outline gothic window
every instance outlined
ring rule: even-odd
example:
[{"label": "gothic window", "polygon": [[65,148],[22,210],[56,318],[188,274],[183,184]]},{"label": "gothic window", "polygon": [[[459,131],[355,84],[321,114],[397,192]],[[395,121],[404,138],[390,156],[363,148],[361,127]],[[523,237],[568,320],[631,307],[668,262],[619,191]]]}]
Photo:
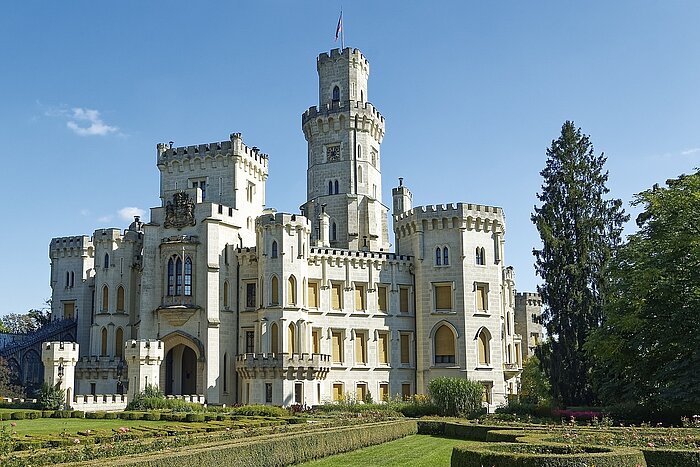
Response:
[{"label": "gothic window", "polygon": [[271,280],[271,305],[279,305],[279,281],[277,277],[273,276]]},{"label": "gothic window", "polygon": [[362,170],[362,166],[358,167],[357,176],[358,183],[362,183],[362,179],[363,175]]},{"label": "gothic window", "polygon": [[229,306],[229,285],[228,281],[224,281],[223,290],[223,306],[226,308],[230,307]]},{"label": "gothic window", "polygon": [[448,264],[449,266],[449,251],[448,247],[444,247],[443,250],[443,265],[447,266]]},{"label": "gothic window", "polygon": [[70,286],[71,288],[74,287],[74,272],[71,272],[70,275]]},{"label": "gothic window", "polygon": [[338,180],[335,180],[334,183],[334,193],[337,194],[339,193],[339,185]]},{"label": "gothic window", "polygon": [[182,261],[180,257],[177,257],[175,263],[175,295],[180,296],[182,293]]},{"label": "gothic window", "polygon": [[116,311],[121,311],[122,313],[125,309],[125,291],[123,286],[119,286],[117,290],[117,296]]},{"label": "gothic window", "polygon": [[107,356],[107,329],[103,327],[101,331],[101,345],[100,356]]},{"label": "gothic window", "polygon": [[107,311],[109,307],[109,289],[107,285],[104,285],[102,289],[102,308],[100,308],[104,311]]},{"label": "gothic window", "polygon": [[109,254],[107,253],[105,253],[104,258],[103,267],[106,269],[110,268],[109,267]]},{"label": "gothic window", "polygon": [[362,158],[362,147],[363,146],[359,145],[357,147],[357,158],[360,159]]},{"label": "gothic window", "polygon": [[455,337],[453,331],[448,326],[443,324],[443,325],[439,327],[434,336],[434,354],[435,364],[446,364],[455,363]]},{"label": "gothic window", "polygon": [[476,250],[476,264],[479,265],[484,265],[486,264],[485,257],[485,249],[482,247],[477,247]]},{"label": "gothic window", "polygon": [[115,343],[115,356],[121,358],[123,357],[124,341],[124,333],[123,328],[119,327],[116,332]]},{"label": "gothic window", "polygon": [[490,344],[491,336],[489,332],[486,328],[481,328],[478,334],[477,338],[478,360],[478,364],[482,366],[486,366],[490,365]]},{"label": "gothic window", "polygon": [[254,353],[254,345],[255,335],[254,331],[247,331],[245,332],[246,342],[246,348],[245,352],[248,353]]},{"label": "gothic window", "polygon": [[185,282],[184,293],[185,296],[192,296],[192,262],[190,257],[187,257],[185,261],[185,265],[184,278]]},{"label": "gothic window", "polygon": [[227,353],[224,353],[223,358],[223,392],[226,393],[228,392],[228,386],[227,388],[228,378],[228,358]]},{"label": "gothic window", "polygon": [[190,256],[186,257],[184,263],[184,275],[183,272],[183,263],[182,258],[178,255],[174,255],[168,260],[167,269],[167,296],[179,296],[184,294],[186,296],[192,296],[193,265]]},{"label": "gothic window", "polygon": [[364,95],[363,90],[360,90],[360,101],[363,102],[364,100]]},{"label": "gothic window", "polygon": [[66,277],[65,286],[67,289],[70,285],[70,273],[68,272],[66,272]]},{"label": "gothic window", "polygon": [[288,353],[292,354],[296,353],[295,331],[295,327],[293,323],[290,323],[290,324],[288,328]]},{"label": "gothic window", "polygon": [[331,228],[331,233],[330,238],[331,236],[331,241],[336,241],[337,239],[337,226],[335,222],[333,222]]},{"label": "gothic window", "polygon": [[246,308],[256,308],[256,283],[246,283]]},{"label": "gothic window", "polygon": [[278,327],[276,323],[272,323],[270,330],[270,348],[272,353],[275,354],[279,353],[279,336]]},{"label": "gothic window", "polygon": [[287,299],[288,305],[294,306],[297,302],[296,295],[297,295],[296,288],[296,280],[294,276],[293,275],[289,277],[288,282],[288,295]]},{"label": "gothic window", "polygon": [[168,262],[167,271],[167,284],[168,286],[167,295],[172,297],[175,293],[174,285],[175,283],[174,258],[170,258]]},{"label": "gothic window", "polygon": [[488,284],[477,284],[475,288],[476,298],[476,308],[478,312],[488,312]]},{"label": "gothic window", "polygon": [[442,263],[442,251],[440,247],[437,247],[435,251],[435,265],[440,266]]},{"label": "gothic window", "polygon": [[337,85],[333,88],[332,99],[335,103],[336,102],[340,100],[340,89]]},{"label": "gothic window", "polygon": [[271,247],[271,258],[277,258],[278,256],[278,246],[276,241],[273,241]]},{"label": "gothic window", "polygon": [[328,194],[331,195],[333,194],[333,186],[332,181],[329,181],[328,184]]}]

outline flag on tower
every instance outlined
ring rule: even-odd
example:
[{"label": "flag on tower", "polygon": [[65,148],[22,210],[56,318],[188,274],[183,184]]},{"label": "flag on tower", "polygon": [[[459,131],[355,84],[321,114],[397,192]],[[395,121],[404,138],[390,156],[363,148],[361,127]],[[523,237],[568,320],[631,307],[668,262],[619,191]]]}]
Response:
[{"label": "flag on tower", "polygon": [[342,32],[342,10],[341,10],[339,19],[338,21],[336,30],[335,35],[335,41],[337,41],[340,36]]}]

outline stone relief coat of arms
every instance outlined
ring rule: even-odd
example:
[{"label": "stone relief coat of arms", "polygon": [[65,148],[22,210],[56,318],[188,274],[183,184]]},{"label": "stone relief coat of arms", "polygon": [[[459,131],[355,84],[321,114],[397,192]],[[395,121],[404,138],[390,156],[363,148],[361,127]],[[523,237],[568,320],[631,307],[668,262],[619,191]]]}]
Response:
[{"label": "stone relief coat of arms", "polygon": [[173,201],[168,201],[165,207],[166,211],[164,226],[166,228],[170,228],[172,227],[180,229],[186,226],[193,226],[197,223],[194,214],[195,202],[191,200],[188,194],[184,192],[178,192],[173,195]]}]

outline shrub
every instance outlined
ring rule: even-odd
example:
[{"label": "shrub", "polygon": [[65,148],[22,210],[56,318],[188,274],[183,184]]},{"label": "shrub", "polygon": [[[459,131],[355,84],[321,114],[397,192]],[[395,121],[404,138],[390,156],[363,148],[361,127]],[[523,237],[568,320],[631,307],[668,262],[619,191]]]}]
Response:
[{"label": "shrub", "polygon": [[465,417],[480,411],[483,391],[483,387],[480,383],[461,378],[441,377],[432,380],[429,384],[429,392],[436,406],[440,415],[447,416],[452,416]]},{"label": "shrub", "polygon": [[119,418],[119,413],[115,412],[105,412],[104,415],[104,419],[115,419]]},{"label": "shrub", "polygon": [[55,410],[51,416],[51,418],[71,418],[71,411],[69,410]]},{"label": "shrub", "polygon": [[83,411],[74,410],[71,414],[71,417],[74,418],[85,418],[85,412]]},{"label": "shrub", "polygon": [[232,409],[230,413],[232,415],[254,416],[277,417],[287,417],[289,414],[287,410],[281,407],[260,405],[250,405],[246,406],[243,406]]},{"label": "shrub", "polygon": [[11,419],[14,420],[24,420],[26,417],[25,412],[21,411],[23,412],[12,412],[11,415]]},{"label": "shrub", "polygon": [[189,413],[185,414],[185,421],[188,422],[204,422],[205,420],[204,414],[198,413]]},{"label": "shrub", "polygon": [[36,419],[41,418],[42,414],[42,412],[40,411],[27,411],[26,414],[26,418],[29,419]]},{"label": "shrub", "polygon": [[44,383],[39,391],[37,401],[38,405],[45,410],[59,410],[64,406],[65,396],[65,390],[55,386],[51,386],[46,383]]},{"label": "shrub", "polygon": [[676,466],[681,467],[700,466],[700,451],[696,450],[682,450],[660,449],[643,449],[642,451],[648,467],[667,467]]},{"label": "shrub", "polygon": [[143,414],[143,420],[153,421],[157,421],[161,419],[161,413],[159,412],[148,412]]}]

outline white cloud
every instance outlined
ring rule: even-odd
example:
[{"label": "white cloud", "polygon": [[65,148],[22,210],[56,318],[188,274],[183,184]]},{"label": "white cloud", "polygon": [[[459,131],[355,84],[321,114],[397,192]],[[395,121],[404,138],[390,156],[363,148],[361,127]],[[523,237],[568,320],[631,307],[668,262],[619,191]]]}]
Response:
[{"label": "white cloud", "polygon": [[681,153],[680,154],[684,156],[692,155],[697,153],[700,152],[700,148],[696,148],[698,147],[694,148],[688,149],[681,151]]},{"label": "white cloud", "polygon": [[67,120],[66,125],[73,132],[80,136],[103,136],[118,132],[119,128],[115,126],[109,125],[103,121],[99,111],[92,109],[76,107],[71,109],[61,108],[49,108],[44,113],[46,116],[63,118]]},{"label": "white cloud", "polygon": [[143,216],[145,212],[144,210],[136,207],[124,207],[117,212],[120,218],[126,221],[132,221],[135,216]]},{"label": "white cloud", "polygon": [[97,221],[101,223],[110,223],[113,217],[112,215],[105,215],[98,218]]}]

